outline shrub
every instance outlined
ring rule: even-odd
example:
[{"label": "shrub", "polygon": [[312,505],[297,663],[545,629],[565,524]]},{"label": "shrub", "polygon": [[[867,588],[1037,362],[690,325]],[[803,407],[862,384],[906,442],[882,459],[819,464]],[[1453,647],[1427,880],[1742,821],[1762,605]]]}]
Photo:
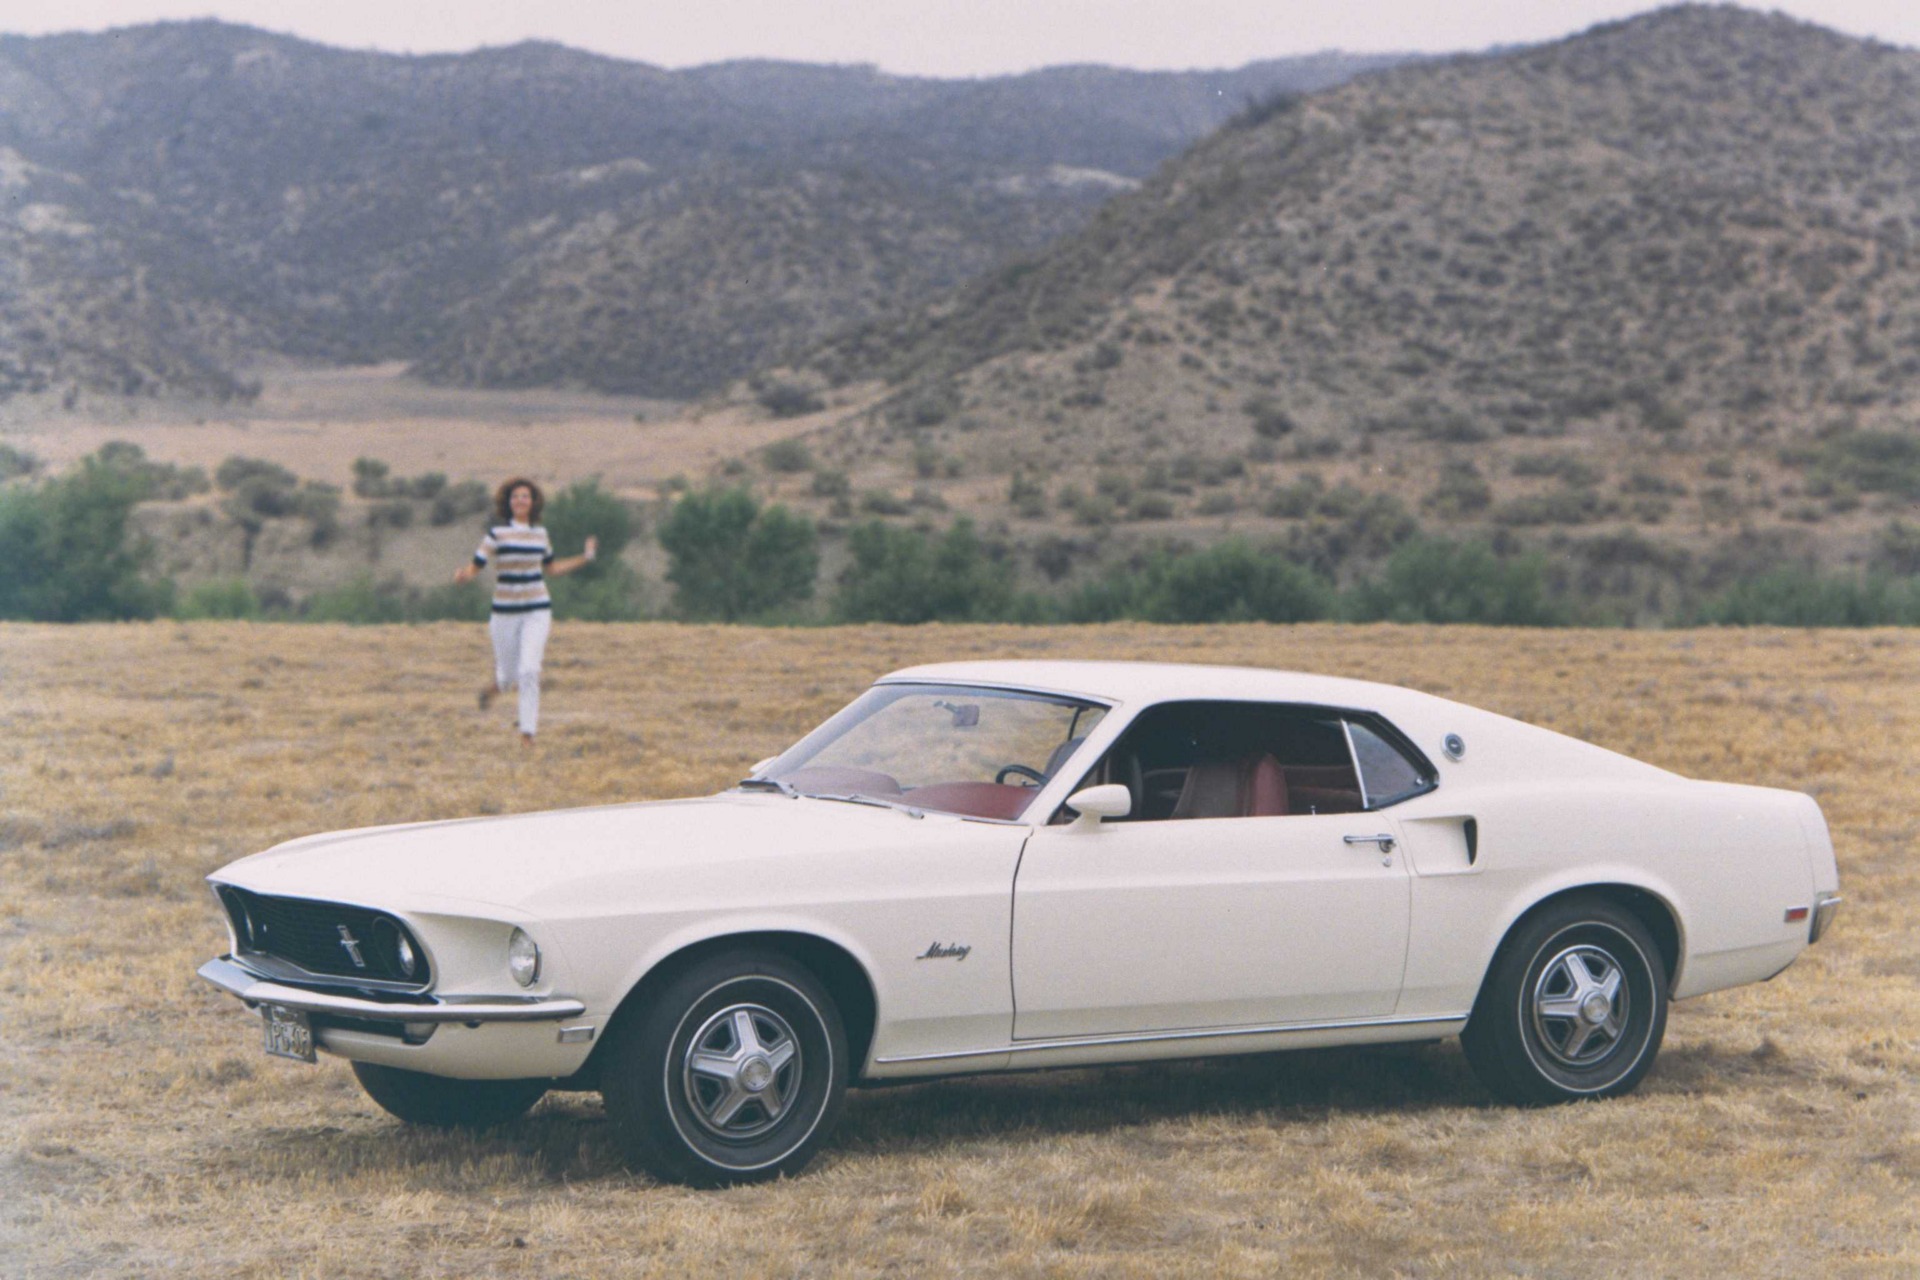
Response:
[{"label": "shrub", "polygon": [[126,526],[133,506],[143,497],[142,481],[93,454],[67,475],[37,486],[13,486],[0,491],[0,541],[8,550],[0,560],[0,618],[46,621],[75,621],[153,617],[171,604],[171,584],[143,577],[151,552],[145,544],[130,542]]},{"label": "shrub", "polygon": [[368,510],[368,521],[372,526],[404,530],[412,525],[414,514],[413,504],[405,499],[388,499],[376,503]]},{"label": "shrub", "polygon": [[1531,477],[1556,477],[1571,486],[1591,486],[1599,483],[1600,475],[1596,469],[1573,454],[1563,453],[1540,453],[1517,456],[1511,465],[1512,475]]},{"label": "shrub", "polygon": [[389,465],[384,461],[364,456],[354,459],[352,466],[352,491],[356,497],[365,498],[386,497],[389,491]]},{"label": "shrub", "polygon": [[1262,513],[1273,518],[1300,519],[1311,514],[1324,491],[1324,483],[1317,474],[1309,472],[1304,474],[1291,485],[1275,489],[1265,500]]},{"label": "shrub", "polygon": [[1043,519],[1047,511],[1047,493],[1043,484],[1025,470],[1014,473],[1009,486],[1009,501],[1018,516],[1027,519]]},{"label": "shrub", "polygon": [[183,619],[252,619],[260,616],[260,602],[245,578],[234,577],[207,580],[194,585],[176,605],[176,616]]},{"label": "shrub", "polygon": [[868,514],[896,516],[909,514],[910,508],[909,503],[893,494],[883,490],[868,490],[861,496],[860,509]]},{"label": "shrub", "polygon": [[265,460],[232,455],[216,471],[215,482],[222,491],[232,492],[251,482],[258,482],[271,489],[291,490],[298,486],[298,478],[287,468]]},{"label": "shrub", "polygon": [[0,481],[31,475],[40,470],[41,462],[36,456],[0,442]]},{"label": "shrub", "polygon": [[1814,462],[1810,491],[1824,493],[1844,484],[1863,492],[1888,493],[1912,499],[1920,498],[1920,435],[1872,431],[1848,431],[1825,440]]},{"label": "shrub", "polygon": [[817,533],[812,523],[778,506],[765,509],[744,489],[711,488],[680,497],[659,529],[658,538],[671,559],[667,579],[675,585],[675,606],[684,616],[732,621],[764,614],[812,596],[818,565]]},{"label": "shrub", "polygon": [[1330,585],[1309,569],[1274,551],[1259,551],[1243,539],[1231,538],[1201,550],[1159,557],[1147,567],[1135,605],[1136,616],[1152,621],[1192,623],[1234,621],[1299,622],[1331,616],[1335,597]]},{"label": "shrub", "polygon": [[414,477],[409,481],[404,482],[404,488],[407,495],[417,500],[431,501],[447,488],[449,478],[442,472],[427,472]]},{"label": "shrub", "polygon": [[790,418],[818,412],[825,407],[824,401],[812,388],[801,382],[776,378],[765,383],[758,389],[757,398],[759,403],[777,418]]},{"label": "shrub", "polygon": [[363,572],[345,584],[313,594],[303,604],[301,615],[307,621],[344,623],[364,625],[406,621],[409,613],[406,592],[397,579],[377,583],[370,572]]},{"label": "shrub", "polygon": [[[459,584],[448,582],[421,592],[413,601],[409,614],[418,621],[487,621],[490,615],[490,602],[488,589],[479,582]],[[567,580],[563,579],[554,586],[562,585]]]},{"label": "shrub", "polygon": [[1470,460],[1449,460],[1443,468],[1436,486],[1424,497],[1422,509],[1446,519],[1460,519],[1470,517],[1484,511],[1492,504],[1492,489],[1475,465]]},{"label": "shrub", "polygon": [[1294,432],[1296,423],[1273,396],[1262,394],[1251,397],[1242,407],[1249,417],[1255,434],[1265,440],[1276,440]]},{"label": "shrub", "polygon": [[760,455],[762,463],[769,471],[778,474],[795,474],[812,470],[815,464],[813,456],[805,442],[797,438],[787,438],[772,443],[763,448]]},{"label": "shrub", "polygon": [[975,621],[1002,618],[1013,604],[1009,567],[992,553],[979,538],[971,521],[961,518],[939,537],[918,530],[893,528],[875,520],[852,530],[847,541],[853,561],[843,573],[834,601],[835,616],[846,621],[878,621],[912,624],[934,621]]},{"label": "shrub", "polygon": [[493,500],[486,486],[479,481],[467,480],[448,486],[433,497],[429,518],[433,526],[444,526],[461,519],[489,511]]},{"label": "shrub", "polygon": [[1920,528],[1895,519],[1880,532],[1874,554],[1874,563],[1882,568],[1901,576],[1920,575]]},{"label": "shrub", "polygon": [[1406,542],[1389,557],[1380,578],[1360,583],[1349,595],[1347,613],[1358,620],[1515,625],[1552,625],[1565,620],[1547,597],[1544,562],[1532,554],[1503,559],[1483,543],[1457,543],[1443,539],[1419,538]]},{"label": "shrub", "polygon": [[1866,577],[1828,577],[1799,570],[1776,570],[1735,582],[1700,608],[1698,621],[1723,625],[1856,626],[1920,625],[1920,578],[1892,579],[1874,574]]},{"label": "shrub", "polygon": [[851,497],[851,482],[846,472],[842,470],[816,470],[813,475],[809,490],[815,496],[830,499],[844,499]]},{"label": "shrub", "polygon": [[601,488],[597,477],[568,486],[553,497],[545,506],[543,521],[557,556],[581,555],[587,536],[598,537],[597,561],[577,571],[574,576],[588,579],[608,573],[619,560],[634,534],[634,518],[631,508],[615,495]]},{"label": "shrub", "polygon": [[141,446],[126,441],[111,441],[101,446],[94,456],[100,464],[124,475],[135,485],[141,500],[177,501],[207,491],[210,485],[204,470],[198,467],[182,467],[150,461]]}]

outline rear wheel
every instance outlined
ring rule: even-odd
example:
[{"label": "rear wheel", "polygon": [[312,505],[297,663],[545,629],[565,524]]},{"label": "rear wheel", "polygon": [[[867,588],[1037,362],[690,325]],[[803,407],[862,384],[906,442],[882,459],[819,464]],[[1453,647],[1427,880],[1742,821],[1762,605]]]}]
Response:
[{"label": "rear wheel", "polygon": [[796,1172],[810,1160],[831,1129],[843,1105],[848,1067],[846,1040],[839,1013],[830,995],[810,971],[777,952],[741,952],[710,957],[675,976],[618,1025],[606,1048],[601,1087],[614,1135],[630,1163],[664,1180],[704,1187],[760,1181]]},{"label": "rear wheel", "polygon": [[1635,916],[1603,898],[1579,897],[1552,904],[1518,924],[1497,955],[1461,1040],[1471,1067],[1488,1090],[1507,1102],[1533,1105],[1618,1096],[1632,1091],[1651,1067],[1662,1039],[1667,1015],[1667,971],[1662,955],[1646,927]]},{"label": "rear wheel", "polygon": [[350,1065],[366,1093],[387,1112],[408,1123],[440,1128],[485,1128],[512,1121],[528,1111],[548,1090],[547,1080],[466,1080],[446,1078],[408,1070],[356,1061]]}]

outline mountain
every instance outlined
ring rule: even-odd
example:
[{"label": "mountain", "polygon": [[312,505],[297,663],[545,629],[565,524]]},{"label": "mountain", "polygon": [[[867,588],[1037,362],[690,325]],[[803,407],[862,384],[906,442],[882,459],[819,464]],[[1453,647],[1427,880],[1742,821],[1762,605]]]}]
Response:
[{"label": "mountain", "polygon": [[[1657,529],[1688,539],[1732,537],[1744,526],[1861,528],[1877,512],[1911,513],[1920,490],[1920,54],[1737,8],[1682,5],[1546,45],[1404,66],[1241,116],[1052,246],[941,299],[834,340],[807,363],[831,380],[890,378],[891,400],[829,443],[824,456],[907,474],[916,455],[958,474],[1075,476],[1084,523],[1233,513],[1240,526],[1287,528],[1315,502],[1285,490],[1298,477],[1377,494],[1464,526]],[[1191,475],[1228,462],[1234,474],[1224,493],[1196,492]],[[976,512],[1020,506],[1004,478]]]},{"label": "mountain", "polygon": [[61,388],[210,393],[240,389],[224,371],[243,353],[265,351],[328,361],[413,360],[431,377],[485,384],[557,382],[670,396],[699,394],[751,369],[776,352],[977,274],[1009,253],[1039,248],[1254,98],[1323,86],[1395,59],[1322,55],[1215,73],[1139,73],[1084,66],[971,82],[888,76],[869,68],[740,62],[673,72],[537,42],[455,56],[407,57],[333,49],[236,25],[199,21],[39,38],[0,37],[0,272],[0,393]]}]

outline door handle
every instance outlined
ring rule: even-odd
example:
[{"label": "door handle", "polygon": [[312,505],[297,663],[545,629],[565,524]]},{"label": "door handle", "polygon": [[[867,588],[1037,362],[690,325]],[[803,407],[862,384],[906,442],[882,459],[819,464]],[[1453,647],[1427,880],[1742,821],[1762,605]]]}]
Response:
[{"label": "door handle", "polygon": [[1391,834],[1382,833],[1377,835],[1347,835],[1343,837],[1343,842],[1349,845],[1365,844],[1370,843],[1376,844],[1381,854],[1389,853],[1394,849],[1395,839]]}]

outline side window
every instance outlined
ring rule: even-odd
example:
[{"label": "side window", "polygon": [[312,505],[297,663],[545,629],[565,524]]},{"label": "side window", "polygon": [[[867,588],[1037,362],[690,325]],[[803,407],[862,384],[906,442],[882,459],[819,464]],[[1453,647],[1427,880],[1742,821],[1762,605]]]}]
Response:
[{"label": "side window", "polygon": [[1363,791],[1365,807],[1369,810],[1380,809],[1431,789],[1434,781],[1431,775],[1372,727],[1363,721],[1349,720],[1347,725]]},{"label": "side window", "polygon": [[1134,803],[1127,822],[1283,816],[1356,812],[1364,806],[1341,714],[1318,707],[1256,703],[1189,702],[1164,704],[1146,709],[1079,785],[1116,783],[1127,786]]}]

